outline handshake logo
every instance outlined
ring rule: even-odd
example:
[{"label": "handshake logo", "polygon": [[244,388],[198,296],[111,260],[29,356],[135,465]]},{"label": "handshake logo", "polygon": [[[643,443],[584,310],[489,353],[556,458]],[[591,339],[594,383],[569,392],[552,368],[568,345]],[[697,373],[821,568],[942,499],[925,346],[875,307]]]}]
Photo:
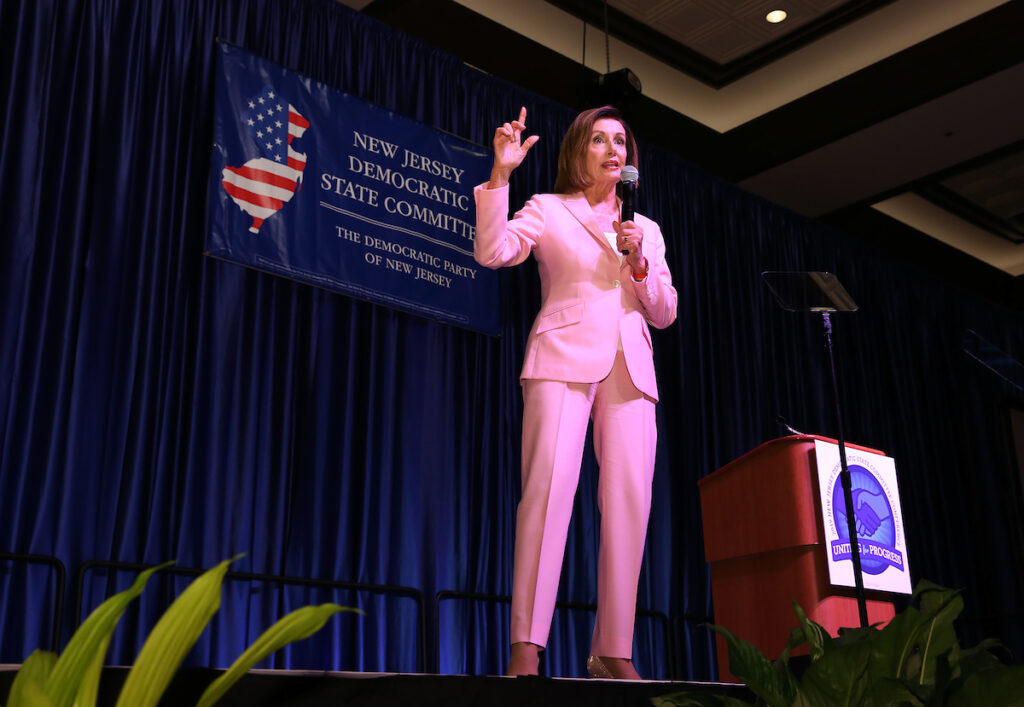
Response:
[{"label": "handshake logo", "polygon": [[[862,570],[867,574],[878,575],[891,566],[904,571],[904,560],[902,554],[896,548],[896,525],[893,515],[892,506],[882,485],[871,471],[862,466],[852,465],[848,468],[851,475],[854,516],[861,557]],[[837,474],[832,491],[832,515],[839,539],[832,543],[832,558],[837,561],[851,558],[851,553],[846,508],[841,481]]]}]

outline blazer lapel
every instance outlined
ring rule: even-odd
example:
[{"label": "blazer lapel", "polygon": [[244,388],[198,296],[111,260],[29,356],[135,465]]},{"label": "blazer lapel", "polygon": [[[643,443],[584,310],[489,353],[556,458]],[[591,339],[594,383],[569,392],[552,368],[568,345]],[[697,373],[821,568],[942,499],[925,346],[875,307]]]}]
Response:
[{"label": "blazer lapel", "polygon": [[613,255],[619,255],[614,250],[598,224],[592,208],[581,192],[573,194],[566,195],[562,202],[563,204],[593,238],[609,253]]}]

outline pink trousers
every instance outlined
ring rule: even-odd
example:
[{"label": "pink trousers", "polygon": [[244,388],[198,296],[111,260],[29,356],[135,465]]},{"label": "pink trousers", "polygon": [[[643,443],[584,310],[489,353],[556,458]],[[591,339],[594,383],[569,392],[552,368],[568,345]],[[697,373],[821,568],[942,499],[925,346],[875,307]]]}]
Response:
[{"label": "pink trousers", "polygon": [[550,628],[589,419],[593,417],[595,454],[599,465],[598,504],[601,515],[598,567],[598,609],[590,653],[605,657],[631,658],[637,587],[648,524],[657,435],[654,402],[635,389],[620,351],[609,376],[599,383],[581,384],[542,380],[524,380],[522,496],[517,515],[510,641],[546,645]]}]

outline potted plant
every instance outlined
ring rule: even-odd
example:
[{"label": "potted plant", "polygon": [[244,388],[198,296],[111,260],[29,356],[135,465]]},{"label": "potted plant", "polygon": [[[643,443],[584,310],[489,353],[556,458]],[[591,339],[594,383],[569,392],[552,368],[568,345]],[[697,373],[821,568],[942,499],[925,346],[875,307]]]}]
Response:
[{"label": "potted plant", "polygon": [[[908,608],[893,618],[885,627],[840,628],[838,637],[831,637],[820,625],[808,619],[799,605],[793,604],[800,626],[793,629],[781,657],[771,662],[757,648],[720,626],[711,627],[728,642],[729,668],[756,696],[755,704],[769,707],[859,705],[986,707],[1024,705],[1024,666],[1005,666],[993,652],[1001,645],[990,639],[971,649],[959,646],[953,623],[964,607],[960,593],[925,581],[917,585]],[[745,701],[732,697],[684,692],[652,699],[657,707],[748,705]],[[790,664],[791,650],[805,643],[809,646],[810,663],[798,678]]]},{"label": "potted plant", "polygon": [[[11,707],[95,707],[101,670],[114,629],[129,604],[140,595],[152,574],[173,563],[166,563],[142,572],[130,588],[109,598],[93,611],[76,631],[60,656],[38,649],[28,657],[15,677],[6,704]],[[221,586],[228,567],[237,557],[224,561],[195,579],[164,613],[147,638],[119,693],[117,707],[148,707],[156,705],[185,657],[220,606]],[[210,684],[200,698],[197,707],[211,706],[252,666],[286,644],[308,637],[320,629],[331,616],[341,611],[361,611],[329,603],[301,608],[286,615],[256,639],[230,667]]]}]

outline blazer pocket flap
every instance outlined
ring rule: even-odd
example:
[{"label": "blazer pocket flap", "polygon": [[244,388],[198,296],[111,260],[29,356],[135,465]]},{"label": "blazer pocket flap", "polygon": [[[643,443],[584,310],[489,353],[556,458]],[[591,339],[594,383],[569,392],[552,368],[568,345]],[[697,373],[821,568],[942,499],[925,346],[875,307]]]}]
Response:
[{"label": "blazer pocket flap", "polygon": [[582,320],[583,308],[583,303],[581,302],[552,312],[539,318],[537,326],[537,334],[553,329],[577,323]]}]

